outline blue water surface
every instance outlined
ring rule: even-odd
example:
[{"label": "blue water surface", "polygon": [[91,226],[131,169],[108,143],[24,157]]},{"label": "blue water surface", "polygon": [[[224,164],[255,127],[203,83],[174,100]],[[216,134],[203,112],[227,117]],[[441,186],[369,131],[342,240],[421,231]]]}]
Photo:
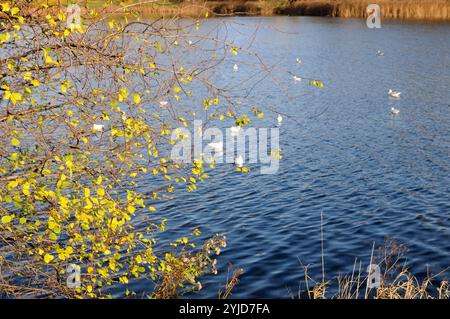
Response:
[{"label": "blue water surface", "polygon": [[[229,264],[245,270],[233,294],[234,298],[289,298],[305,287],[303,265],[309,265],[309,273],[316,280],[321,280],[321,212],[323,216],[324,257],[326,278],[333,279],[340,273],[351,272],[356,258],[361,259],[363,270],[368,265],[373,244],[382,245],[386,236],[409,247],[408,261],[414,273],[420,277],[428,272],[435,273],[450,266],[450,24],[442,24],[383,21],[382,29],[367,29],[365,20],[303,17],[228,18],[228,37],[244,46],[258,27],[251,46],[267,61],[300,76],[318,78],[326,85],[322,90],[308,86],[307,80],[297,83],[280,71],[280,80],[289,92],[284,92],[270,81],[262,83],[252,92],[256,102],[274,107],[285,115],[279,132],[283,156],[278,174],[263,176],[257,168],[246,174],[237,173],[230,164],[220,165],[195,193],[177,192],[174,200],[161,203],[157,209],[169,220],[164,236],[176,239],[199,226],[205,239],[217,233],[227,234],[228,245],[218,258],[219,274],[203,277],[203,290],[187,297],[192,298],[215,298],[219,289],[225,286]],[[246,73],[246,65],[242,63],[236,75],[217,75],[222,82]],[[390,88],[402,91],[401,100],[388,99],[387,92]],[[267,112],[262,125],[270,126],[275,123],[276,113]],[[389,110],[394,106],[401,110],[400,116],[392,117]],[[134,289],[145,291],[147,287],[137,282]],[[208,24],[222,23],[221,19],[211,19]],[[295,63],[297,56],[303,60],[301,66]],[[378,49],[384,51],[384,57],[377,56]]]}]

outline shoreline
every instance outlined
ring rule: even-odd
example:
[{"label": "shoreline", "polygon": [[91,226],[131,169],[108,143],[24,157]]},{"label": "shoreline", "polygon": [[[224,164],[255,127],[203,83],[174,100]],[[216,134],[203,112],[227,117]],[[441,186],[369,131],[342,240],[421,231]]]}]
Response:
[{"label": "shoreline", "polygon": [[[366,9],[368,4],[375,2],[372,0],[325,0],[317,1],[315,0],[279,1],[275,3],[265,0],[259,0],[247,1],[241,0],[219,1],[210,1],[198,0],[200,1],[184,2],[177,4],[166,2],[151,4],[147,4],[143,0],[141,4],[137,4],[133,9],[148,17],[161,16],[198,17],[204,16],[207,12],[211,17],[238,16],[313,16],[332,17],[355,18],[367,18],[367,14]],[[376,3],[380,5],[382,19],[429,21],[450,21],[450,1],[439,0],[431,1],[426,1],[408,0],[404,1],[384,0],[378,0]]]}]

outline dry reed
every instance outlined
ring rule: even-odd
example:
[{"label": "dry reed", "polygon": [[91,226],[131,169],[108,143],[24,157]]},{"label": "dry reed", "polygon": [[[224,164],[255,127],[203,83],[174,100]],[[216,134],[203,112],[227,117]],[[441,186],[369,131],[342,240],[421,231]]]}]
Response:
[{"label": "dry reed", "polygon": [[353,17],[358,18],[366,18],[368,14],[366,13],[367,4],[376,3],[380,5],[382,18],[391,19],[447,20],[450,20],[450,1],[444,0],[407,0],[403,1],[395,0],[380,0],[376,1],[370,0],[280,0],[276,1],[262,0],[236,0],[216,1],[194,0],[192,1],[183,1],[179,3],[165,2],[157,2],[149,3],[136,1],[137,5],[132,7],[143,15],[149,17],[170,17],[174,16],[187,17],[198,17],[203,16],[208,12],[212,15],[218,16],[235,15],[261,15],[265,16],[278,15],[297,15],[342,17],[349,18]]},{"label": "dry reed", "polygon": [[375,3],[380,4],[381,16],[388,19],[409,19],[432,20],[450,20],[450,2],[445,0],[407,0],[403,1],[389,0],[380,0],[376,1],[370,0],[305,0],[301,1],[297,0],[275,9],[275,13],[282,14],[313,15],[351,18],[350,17],[364,18],[368,16],[366,10],[368,4]]},{"label": "dry reed", "polygon": [[325,299],[327,298],[338,299],[447,299],[450,297],[449,281],[445,280],[439,281],[438,278],[445,272],[443,271],[434,275],[427,275],[425,279],[420,279],[414,276],[409,270],[405,260],[405,255],[408,249],[403,245],[399,245],[391,240],[387,240],[385,244],[378,249],[378,255],[373,262],[379,266],[381,271],[379,285],[377,288],[368,288],[367,278],[362,274],[366,269],[362,267],[361,262],[355,261],[351,274],[339,275],[335,283],[337,292],[332,294],[327,292],[332,288],[333,281],[323,281],[315,282],[309,274],[308,270],[308,266],[303,266],[304,270],[304,279],[306,287],[306,291],[298,291],[298,298],[304,298],[305,294],[307,299]]}]

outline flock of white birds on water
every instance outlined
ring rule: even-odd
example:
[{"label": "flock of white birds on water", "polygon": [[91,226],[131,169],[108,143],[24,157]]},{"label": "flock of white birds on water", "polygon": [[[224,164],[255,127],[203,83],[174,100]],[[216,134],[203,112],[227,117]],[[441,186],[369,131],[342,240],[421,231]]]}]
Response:
[{"label": "flock of white birds on water", "polygon": [[[210,147],[217,153],[223,153],[223,142],[212,142],[207,145]],[[401,93],[402,92],[391,89],[389,89],[388,94],[389,97],[395,99],[400,99]],[[241,126],[235,126],[230,128],[231,136],[234,137],[238,136],[241,130]],[[245,162],[241,154],[235,158],[234,164],[238,167],[242,167]],[[93,124],[92,132],[96,132],[103,133],[104,129],[104,125],[100,124]],[[400,109],[393,107],[391,107],[390,113],[395,116],[400,115]],[[282,115],[278,113],[276,120],[278,126],[281,126],[283,119]],[[297,82],[301,81],[303,79],[301,77],[294,75],[293,80]],[[159,101],[160,106],[164,107],[168,105],[168,101]],[[238,72],[239,68],[237,64],[234,64],[233,69],[234,72]],[[377,51],[377,56],[384,56],[384,52],[380,50]],[[125,121],[127,120],[126,114],[122,111],[122,120]],[[296,63],[300,65],[303,63],[300,58],[296,58]]]}]

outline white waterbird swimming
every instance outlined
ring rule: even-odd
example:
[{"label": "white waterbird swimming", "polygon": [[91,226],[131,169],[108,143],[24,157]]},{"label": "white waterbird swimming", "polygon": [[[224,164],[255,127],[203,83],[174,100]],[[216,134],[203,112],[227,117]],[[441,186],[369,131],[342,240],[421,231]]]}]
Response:
[{"label": "white waterbird swimming", "polygon": [[400,98],[401,93],[400,91],[396,91],[391,89],[389,89],[388,94],[391,97],[396,98]]},{"label": "white waterbird swimming", "polygon": [[244,163],[244,160],[242,156],[240,154],[239,156],[235,158],[234,164],[239,167],[242,167]]},{"label": "white waterbird swimming", "polygon": [[398,115],[400,114],[400,110],[396,108],[392,107],[391,108],[390,114],[391,113],[393,115]]},{"label": "white waterbird swimming", "polygon": [[93,126],[92,130],[95,132],[103,132],[104,126],[105,125],[99,124],[93,124]]},{"label": "white waterbird swimming", "polygon": [[279,114],[278,113],[277,120],[278,124],[280,125],[282,123],[283,117]]},{"label": "white waterbird swimming", "polygon": [[231,134],[231,136],[238,136],[241,129],[241,127],[239,126],[235,126],[230,128]]}]

